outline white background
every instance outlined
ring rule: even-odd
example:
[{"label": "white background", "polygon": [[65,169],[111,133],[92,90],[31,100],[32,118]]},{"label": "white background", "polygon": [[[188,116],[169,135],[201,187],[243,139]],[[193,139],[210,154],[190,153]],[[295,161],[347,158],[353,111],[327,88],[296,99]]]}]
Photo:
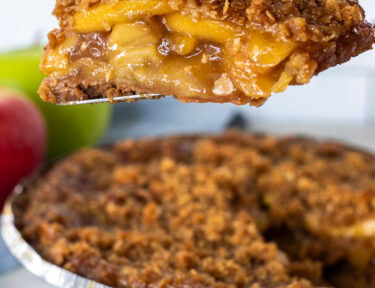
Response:
[{"label": "white background", "polygon": [[[293,87],[282,94],[273,96],[264,106],[257,110],[246,107],[238,108],[250,114],[250,117],[259,122],[296,122],[348,122],[360,124],[375,122],[375,52],[368,52],[342,66],[331,69],[314,78],[309,86],[301,87]],[[41,41],[45,43],[47,32],[58,25],[51,13],[55,4],[53,0],[0,0],[0,51],[30,45]],[[369,20],[375,20],[375,0],[359,0],[365,9]],[[215,109],[219,111],[233,109],[233,105],[217,105]]]}]

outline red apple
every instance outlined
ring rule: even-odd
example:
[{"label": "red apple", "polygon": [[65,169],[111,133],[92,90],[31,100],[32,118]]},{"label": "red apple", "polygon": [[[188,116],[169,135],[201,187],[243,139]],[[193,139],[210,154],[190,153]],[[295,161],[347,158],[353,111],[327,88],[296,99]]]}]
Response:
[{"label": "red apple", "polygon": [[0,89],[0,209],[6,198],[10,193],[16,184],[24,177],[31,173],[43,161],[46,150],[47,139],[46,124],[37,107],[25,97],[13,91]]}]

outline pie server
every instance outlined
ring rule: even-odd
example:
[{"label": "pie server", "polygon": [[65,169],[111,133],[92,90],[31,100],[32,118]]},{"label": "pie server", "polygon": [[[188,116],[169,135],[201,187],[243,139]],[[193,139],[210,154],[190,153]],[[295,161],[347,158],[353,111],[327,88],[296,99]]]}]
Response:
[{"label": "pie server", "polygon": [[108,98],[97,98],[85,100],[74,101],[70,101],[63,103],[57,103],[57,105],[67,106],[72,105],[90,104],[103,103],[109,103],[107,102],[114,103],[124,101],[140,100],[142,99],[146,100],[147,99],[166,97],[166,95],[156,94],[139,94],[137,95],[131,95],[114,97],[110,99]]}]

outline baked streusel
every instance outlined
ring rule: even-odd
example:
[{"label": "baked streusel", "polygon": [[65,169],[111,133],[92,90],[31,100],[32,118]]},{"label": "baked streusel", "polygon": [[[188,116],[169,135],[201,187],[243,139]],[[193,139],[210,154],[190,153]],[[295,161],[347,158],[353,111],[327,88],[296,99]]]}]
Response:
[{"label": "baked streusel", "polygon": [[[375,233],[372,224],[375,218],[375,162],[372,155],[338,144],[299,138],[279,138],[235,132],[228,132],[218,136],[188,136],[157,139],[129,140],[117,143],[112,149],[85,149],[58,163],[14,202],[16,223],[25,238],[46,259],[64,268],[94,280],[116,287],[286,287],[290,288],[311,287],[307,279],[315,285],[335,285],[345,288],[348,268],[354,276],[371,286],[375,283],[369,277],[374,269]],[[350,288],[362,288],[359,279]]]}]

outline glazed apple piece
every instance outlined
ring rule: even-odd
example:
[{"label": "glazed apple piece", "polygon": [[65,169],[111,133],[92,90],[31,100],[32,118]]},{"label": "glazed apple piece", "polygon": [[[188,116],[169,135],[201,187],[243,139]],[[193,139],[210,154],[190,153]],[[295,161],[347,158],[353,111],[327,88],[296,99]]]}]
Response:
[{"label": "glazed apple piece", "polygon": [[167,29],[174,32],[181,32],[192,36],[198,39],[223,44],[228,40],[242,33],[240,26],[232,24],[233,23],[214,20],[192,18],[188,16],[177,13],[172,13],[164,17],[162,21],[166,24]]},{"label": "glazed apple piece", "polygon": [[104,31],[110,31],[115,24],[140,20],[156,15],[162,15],[170,13],[175,10],[168,0],[127,0],[125,1],[117,1],[117,3],[110,5],[106,4],[102,5],[98,5],[90,9],[83,9],[78,11],[73,17],[73,26],[76,31],[86,33]]}]

